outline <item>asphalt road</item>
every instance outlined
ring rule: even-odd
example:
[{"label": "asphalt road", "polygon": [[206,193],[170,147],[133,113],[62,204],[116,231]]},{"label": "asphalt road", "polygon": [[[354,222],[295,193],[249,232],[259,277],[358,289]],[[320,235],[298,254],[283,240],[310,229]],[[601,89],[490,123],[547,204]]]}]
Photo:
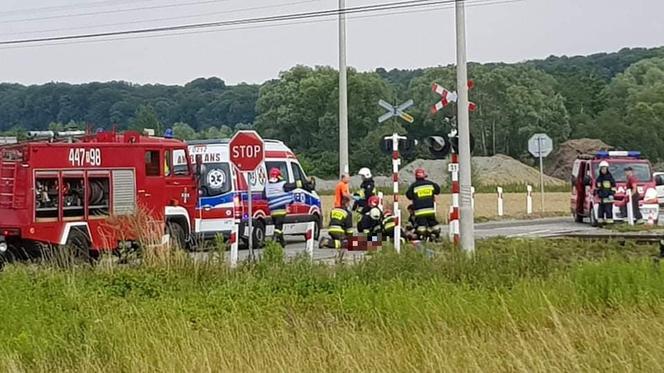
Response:
[{"label": "asphalt road", "polygon": [[[587,224],[576,223],[569,217],[562,217],[560,218],[552,218],[528,220],[515,220],[480,223],[475,225],[475,235],[477,239],[484,239],[493,237],[524,238],[542,238],[559,236],[567,234],[590,234],[598,232],[598,228],[594,228]],[[286,252],[287,257],[295,257],[305,252],[305,243],[303,238],[297,237],[288,237]],[[316,242],[314,250],[314,259],[318,261],[334,261],[337,254],[336,250],[332,249],[319,249]],[[346,252],[343,260],[348,261],[360,260],[364,254],[360,252]],[[245,260],[249,255],[248,250],[241,250],[239,254],[241,260]],[[256,255],[261,255],[262,250],[256,250]],[[447,228],[444,228],[444,234],[447,235]],[[327,232],[323,231],[321,235],[325,236]]]}]

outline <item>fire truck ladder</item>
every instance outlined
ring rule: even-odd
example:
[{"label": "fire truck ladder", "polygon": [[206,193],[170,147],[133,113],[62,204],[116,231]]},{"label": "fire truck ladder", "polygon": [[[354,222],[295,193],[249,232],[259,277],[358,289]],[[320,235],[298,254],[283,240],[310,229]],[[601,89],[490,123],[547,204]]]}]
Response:
[{"label": "fire truck ladder", "polygon": [[17,162],[3,161],[0,170],[0,208],[14,208],[15,185],[17,165]]}]

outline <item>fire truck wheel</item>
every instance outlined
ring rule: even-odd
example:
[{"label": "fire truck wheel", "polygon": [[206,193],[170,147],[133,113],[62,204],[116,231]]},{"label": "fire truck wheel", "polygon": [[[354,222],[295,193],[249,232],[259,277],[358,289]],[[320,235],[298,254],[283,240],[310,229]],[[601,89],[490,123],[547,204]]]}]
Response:
[{"label": "fire truck wheel", "polygon": [[97,256],[93,254],[91,241],[87,234],[79,230],[76,229],[71,231],[65,245],[65,254],[70,255],[72,260],[93,264]]},{"label": "fire truck wheel", "polygon": [[583,216],[577,213],[574,214],[575,218],[575,222],[578,223],[583,223]]},{"label": "fire truck wheel", "polygon": [[180,223],[174,222],[167,222],[167,231],[170,237],[170,246],[174,248],[181,249],[186,249],[186,234],[184,229]]}]

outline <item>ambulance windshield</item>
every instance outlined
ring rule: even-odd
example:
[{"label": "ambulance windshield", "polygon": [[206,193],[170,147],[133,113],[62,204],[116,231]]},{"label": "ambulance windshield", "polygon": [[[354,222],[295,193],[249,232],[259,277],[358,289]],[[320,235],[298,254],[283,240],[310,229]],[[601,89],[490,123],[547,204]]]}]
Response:
[{"label": "ambulance windshield", "polygon": [[[609,159],[609,170],[616,182],[626,182],[627,180],[624,168],[630,167],[633,169],[633,173],[637,180],[641,182],[648,182],[652,180],[652,175],[649,163],[639,162],[611,162]],[[599,161],[593,165],[595,172],[596,177],[599,173]]]}]

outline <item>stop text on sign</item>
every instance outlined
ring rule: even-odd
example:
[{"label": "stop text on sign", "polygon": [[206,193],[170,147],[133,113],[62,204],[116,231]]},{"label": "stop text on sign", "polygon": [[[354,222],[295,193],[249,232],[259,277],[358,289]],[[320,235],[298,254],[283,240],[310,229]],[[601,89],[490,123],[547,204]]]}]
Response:
[{"label": "stop text on sign", "polygon": [[231,148],[233,158],[251,158],[260,157],[262,153],[262,145],[237,145]]}]

